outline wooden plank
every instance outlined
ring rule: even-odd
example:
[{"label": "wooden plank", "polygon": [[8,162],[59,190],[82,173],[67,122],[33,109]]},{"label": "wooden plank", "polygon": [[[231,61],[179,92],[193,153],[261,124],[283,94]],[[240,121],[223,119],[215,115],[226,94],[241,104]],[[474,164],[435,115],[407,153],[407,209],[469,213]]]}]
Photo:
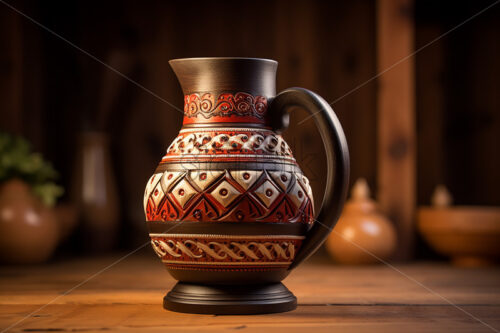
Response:
[{"label": "wooden plank", "polygon": [[[104,331],[108,332],[125,331],[155,332],[164,331],[194,331],[213,332],[242,330],[246,332],[303,332],[307,329],[312,329],[316,332],[330,332],[334,329],[350,332],[441,332],[445,331],[470,332],[492,332],[492,330],[477,321],[466,317],[458,310],[449,306],[385,306],[381,307],[371,306],[300,306],[296,311],[285,313],[269,315],[237,316],[221,316],[182,314],[163,310],[159,304],[116,304],[110,305],[71,304],[67,305],[49,305],[34,316],[28,318],[14,328],[12,332],[27,331],[37,332],[54,331]],[[0,327],[5,327],[35,310],[37,306],[0,306]],[[466,306],[465,310],[472,313],[494,327],[500,327],[500,321],[498,317],[500,306]]]},{"label": "wooden plank", "polygon": [[[376,189],[376,152],[377,148],[376,139],[376,84],[372,82],[358,89],[357,87],[376,74],[376,51],[375,2],[357,0],[346,2],[333,2],[323,1],[319,3],[318,32],[320,39],[319,45],[320,49],[317,62],[318,79],[321,84],[318,93],[328,100],[339,118],[344,129],[352,162],[350,166],[350,183],[352,184],[360,177],[366,178],[372,189]],[[323,177],[318,177],[317,183],[324,187]]]},{"label": "wooden plank", "polygon": [[[438,184],[446,184],[444,157],[445,159],[444,134],[445,88],[443,82],[443,75],[445,68],[445,51],[443,43],[436,43],[417,55],[416,74],[417,109],[418,135],[418,155],[417,161],[418,169],[418,202],[425,205],[429,205],[433,191]],[[442,28],[434,24],[427,24],[417,28],[417,45],[423,45],[443,34]]]},{"label": "wooden plank", "polygon": [[[306,305],[339,304],[359,304],[363,305],[386,304],[444,304],[443,300],[400,273],[386,266],[380,265],[355,267],[334,265],[327,260],[321,261],[316,260],[297,269],[285,280],[285,284],[298,296],[300,304]],[[69,294],[58,299],[54,304],[68,304],[91,301],[95,304],[104,304],[121,303],[134,304],[138,302],[150,304],[161,301],[162,295],[176,282],[166,272],[149,248],[143,250],[141,254],[128,259],[108,269]],[[3,267],[0,276],[0,304],[45,304],[117,260],[119,256],[88,260],[78,260],[36,267]],[[402,264],[397,269],[453,302],[461,304],[477,304],[500,305],[500,268],[467,269],[427,264]]]},{"label": "wooden plank", "polygon": [[[299,268],[284,282],[299,298],[299,306],[296,311],[279,314],[251,316],[216,316],[181,314],[163,310],[161,305],[163,295],[175,282],[165,271],[150,249],[144,249],[140,253],[112,266],[67,295],[60,296],[66,291],[113,263],[122,256],[75,260],[30,267],[3,267],[0,273],[0,329],[6,328],[36,311],[13,328],[12,331],[129,331],[154,332],[163,330],[216,331],[243,329],[247,332],[298,332],[309,328],[322,333],[338,328],[348,332],[444,331],[444,329],[462,332],[488,332],[488,328],[434,294],[387,266],[366,266],[356,267],[336,266],[327,261],[314,261]],[[500,328],[500,268],[468,269],[426,264],[406,264],[398,266],[400,270],[473,315],[496,328]]]},{"label": "wooden plank", "polygon": [[384,212],[396,223],[399,243],[397,252],[398,259],[408,259],[412,255],[414,240],[415,181],[415,157],[416,153],[415,128],[414,73],[414,58],[410,57],[393,68],[385,72],[390,67],[413,52],[414,27],[411,13],[412,9],[412,0],[380,0],[377,7],[378,45],[378,73],[384,72],[379,78],[378,111],[378,199]]},{"label": "wooden plank", "polygon": [[[319,36],[321,30],[318,24],[319,7],[317,1],[285,1],[281,0],[274,3],[275,22],[276,26],[274,33],[275,42],[274,51],[276,59],[279,63],[277,74],[277,93],[289,87],[303,87],[318,92],[320,86],[318,64],[322,41]],[[326,160],[324,152],[324,146],[313,119],[309,117],[308,121],[302,122],[308,115],[307,111],[299,109],[291,113],[290,124],[288,128],[283,134],[304,174],[308,177],[314,194],[315,210],[319,211],[324,192],[324,181],[326,170]],[[285,12],[282,8],[288,8]]]}]

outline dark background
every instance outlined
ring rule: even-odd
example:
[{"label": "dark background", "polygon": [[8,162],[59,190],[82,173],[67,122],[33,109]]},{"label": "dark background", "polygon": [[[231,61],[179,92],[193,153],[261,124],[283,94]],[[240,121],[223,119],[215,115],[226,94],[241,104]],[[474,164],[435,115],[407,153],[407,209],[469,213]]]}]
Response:
[{"label": "dark background", "polygon": [[[339,98],[377,74],[376,5],[374,1],[350,1],[49,1],[9,1],[13,6],[101,61],[111,66],[146,88],[182,109],[182,92],[168,64],[168,59],[201,56],[236,56],[270,58],[279,61],[277,91],[292,86],[306,87],[318,93],[333,105],[345,129],[352,158],[351,183],[361,176],[367,179],[373,193],[377,194],[377,80],[372,81],[344,97]],[[181,125],[181,114],[161,100],[111,71],[102,64],[0,3],[0,130],[23,135],[52,162],[61,175],[60,182],[67,190],[63,200],[69,200],[78,134],[88,130],[108,132],[111,139],[111,153],[121,205],[120,231],[122,248],[131,248],[146,240],[142,202],[144,185]],[[445,184],[453,195],[455,204],[500,205],[500,100],[500,6],[495,6],[419,52],[415,57],[417,153],[417,205],[428,205],[436,184]],[[415,1],[415,8],[401,8],[415,23],[414,43],[417,50],[489,5],[493,1]],[[325,166],[323,147],[312,121],[296,125],[306,115],[299,112],[285,136],[314,189],[316,202],[320,202]],[[417,244],[417,257],[435,256],[420,240]],[[66,249],[78,250],[66,243]]]}]

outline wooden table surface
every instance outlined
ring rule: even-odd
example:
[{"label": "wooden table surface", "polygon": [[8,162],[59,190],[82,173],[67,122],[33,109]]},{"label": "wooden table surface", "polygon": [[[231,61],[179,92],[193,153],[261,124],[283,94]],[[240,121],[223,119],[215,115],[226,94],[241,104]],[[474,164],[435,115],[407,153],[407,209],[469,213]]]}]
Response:
[{"label": "wooden table surface", "polygon": [[0,329],[15,332],[67,332],[118,331],[133,332],[221,331],[262,332],[330,332],[334,331],[351,332],[441,332],[445,331],[464,332],[495,332],[500,330],[500,268],[461,269],[442,264],[397,264],[396,269],[384,266],[345,267],[315,260],[300,267],[285,280],[285,285],[298,296],[299,308],[289,313],[245,316],[224,316],[181,314],[167,311],[162,308],[162,297],[175,282],[165,271],[150,249],[145,249],[100,272],[122,256],[116,255],[107,257],[58,262],[40,266],[0,267]]}]

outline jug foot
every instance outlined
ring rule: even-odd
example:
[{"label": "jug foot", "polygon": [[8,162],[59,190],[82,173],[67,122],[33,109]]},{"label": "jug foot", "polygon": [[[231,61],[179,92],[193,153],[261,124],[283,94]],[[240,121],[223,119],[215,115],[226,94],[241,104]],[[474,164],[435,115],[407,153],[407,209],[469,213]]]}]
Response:
[{"label": "jug foot", "polygon": [[178,282],[168,294],[164,298],[164,308],[176,312],[204,314],[259,314],[284,312],[294,310],[297,306],[297,298],[281,283],[276,283],[256,285],[206,285]]}]

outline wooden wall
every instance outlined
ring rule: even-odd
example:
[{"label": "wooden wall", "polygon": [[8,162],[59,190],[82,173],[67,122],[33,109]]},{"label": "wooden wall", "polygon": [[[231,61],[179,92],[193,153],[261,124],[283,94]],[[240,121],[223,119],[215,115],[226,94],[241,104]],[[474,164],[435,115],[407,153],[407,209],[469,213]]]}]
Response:
[{"label": "wooden wall", "polygon": [[[293,86],[302,86],[315,91],[329,101],[334,101],[375,74],[375,25],[374,2],[357,0],[352,2],[296,1],[255,1],[251,2],[219,1],[212,2],[200,1],[181,2],[167,1],[152,1],[147,4],[129,1],[111,3],[92,1],[35,3],[26,1],[13,2],[14,6],[91,54],[114,67],[164,99],[182,109],[182,93],[167,62],[171,58],[205,56],[241,56],[271,58],[279,61],[278,90]],[[112,135],[114,161],[120,186],[124,226],[143,229],[142,193],[144,184],[170,142],[177,133],[181,122],[181,114],[155,97],[120,77],[78,50],[5,7],[0,6],[3,24],[21,30],[15,34],[5,33],[9,54],[13,72],[0,78],[3,85],[15,90],[1,90],[0,95],[12,97],[8,100],[2,99],[2,129],[17,132],[27,136],[52,160],[63,175],[62,182],[70,186],[73,155],[78,133],[83,130],[106,130]],[[345,128],[352,156],[352,178],[366,177],[372,186],[376,184],[375,137],[376,87],[373,83],[333,104]],[[317,205],[321,203],[323,180],[326,175],[323,148],[312,119],[299,125],[306,113],[298,112],[292,119],[289,131],[285,134],[314,189]],[[25,63],[29,63],[37,70],[27,73]],[[33,45],[32,39],[40,41]]]},{"label": "wooden wall", "polygon": [[[500,91],[500,6],[494,6],[419,53],[416,57],[416,76],[418,143],[418,201],[423,204],[429,204],[432,192],[437,184],[444,184],[450,189],[456,204],[477,205],[500,205],[500,155],[499,151],[500,139],[500,101],[498,95]],[[480,1],[459,3],[448,1],[443,2],[425,1],[418,1],[416,9],[416,48],[421,47],[490,5],[492,1]]]},{"label": "wooden wall", "polygon": [[[366,177],[377,194],[377,79],[342,98],[347,93],[377,74],[377,41],[376,2],[367,0],[343,1],[182,1],[117,2],[87,1],[39,1],[18,0],[10,2],[18,9],[178,107],[182,107],[182,93],[167,62],[171,58],[203,56],[240,56],[272,58],[279,61],[278,91],[290,86],[302,86],[316,91],[333,105],[345,129],[352,158],[351,183],[359,177]],[[112,72],[104,66],[0,3],[0,129],[25,135],[51,160],[62,173],[61,183],[70,186],[77,135],[84,130],[104,130],[111,134],[114,166],[120,186],[124,235],[145,239],[141,199],[145,182],[179,128],[182,116],[170,106]],[[417,204],[427,204],[435,184],[444,183],[449,186],[458,203],[485,204],[500,204],[500,162],[497,145],[500,141],[499,108],[497,95],[499,90],[499,8],[494,8],[418,54],[415,59],[417,132]],[[415,2],[415,47],[418,48],[487,5],[488,1],[460,4],[448,1],[438,4],[426,0]],[[298,125],[305,113],[293,115],[291,128],[285,135],[313,186],[317,204],[321,197],[325,166],[322,144],[311,120]]]},{"label": "wooden wall", "polygon": [[414,86],[415,82],[414,67],[414,58],[410,56],[414,51],[414,35],[413,0],[378,0],[377,5],[377,70],[379,74],[378,81],[377,119],[378,125],[377,151],[378,155],[378,189],[377,198],[381,209],[396,225],[398,248],[395,257],[402,260],[411,258],[414,252],[416,175],[415,165],[416,159],[415,99]]}]

